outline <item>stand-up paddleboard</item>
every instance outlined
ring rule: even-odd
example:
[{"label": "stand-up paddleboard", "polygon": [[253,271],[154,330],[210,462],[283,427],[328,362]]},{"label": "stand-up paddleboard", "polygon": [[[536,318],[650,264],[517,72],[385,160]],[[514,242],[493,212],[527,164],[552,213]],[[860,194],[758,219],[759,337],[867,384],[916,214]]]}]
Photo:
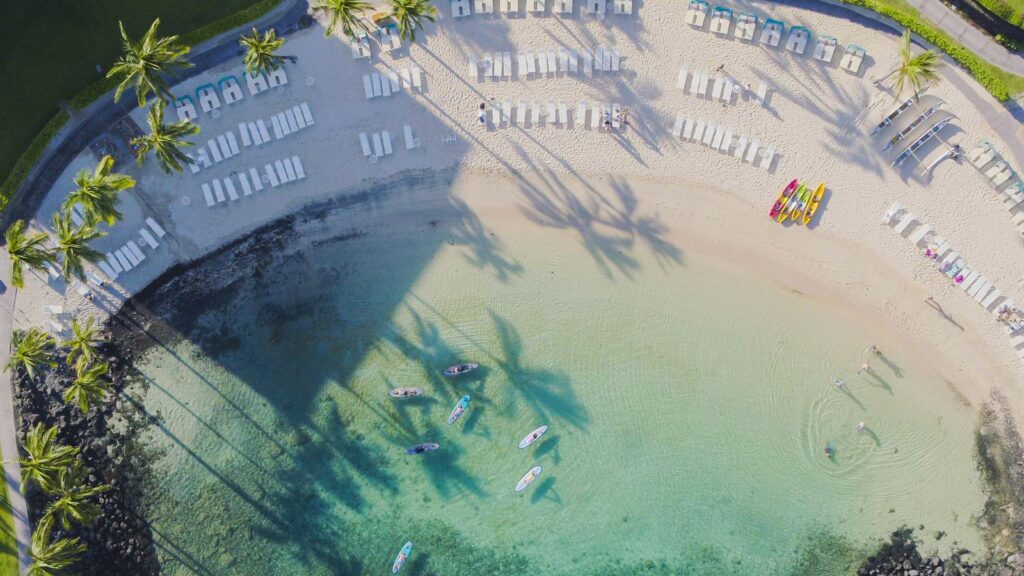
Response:
[{"label": "stand-up paddleboard", "polygon": [[520,449],[528,447],[541,437],[547,430],[549,426],[545,425],[536,429],[522,439],[518,446]]},{"label": "stand-up paddleboard", "polygon": [[414,455],[421,454],[440,448],[440,444],[433,442],[427,442],[429,443],[424,443],[411,447],[406,450],[406,454],[410,455]]},{"label": "stand-up paddleboard", "polygon": [[396,398],[408,398],[422,395],[425,391],[421,388],[407,387],[394,388],[389,392],[389,396]]},{"label": "stand-up paddleboard", "polygon": [[410,541],[405,544],[401,550],[393,564],[392,573],[398,573],[401,569],[408,558],[412,551],[412,542]]},{"label": "stand-up paddleboard", "polygon": [[464,395],[455,407],[451,413],[448,419],[448,424],[450,425],[454,423],[465,411],[468,407],[470,402],[470,395]]},{"label": "stand-up paddleboard", "polygon": [[517,493],[522,491],[532,483],[537,477],[541,473],[542,469],[540,466],[534,466],[517,484],[515,490]]},{"label": "stand-up paddleboard", "polygon": [[444,370],[444,375],[449,377],[456,376],[470,372],[478,368],[478,364],[474,363],[463,363],[451,366]]}]

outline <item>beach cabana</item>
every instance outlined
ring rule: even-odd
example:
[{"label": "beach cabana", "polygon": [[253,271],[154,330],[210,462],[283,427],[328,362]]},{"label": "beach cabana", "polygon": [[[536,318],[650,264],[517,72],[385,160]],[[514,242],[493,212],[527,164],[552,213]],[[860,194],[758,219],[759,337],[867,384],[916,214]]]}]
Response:
[{"label": "beach cabana", "polygon": [[527,11],[538,13],[543,13],[546,9],[546,0],[527,0]]},{"label": "beach cabana", "polygon": [[603,19],[605,14],[606,8],[606,0],[587,0],[587,7],[592,16],[599,19]]},{"label": "beach cabana", "polygon": [[197,118],[197,114],[193,99],[189,96],[185,95],[175,100],[175,110],[179,121],[183,122],[193,120]]},{"label": "beach cabana", "polygon": [[697,28],[702,28],[708,11],[709,11],[709,4],[703,0],[691,0],[687,13],[684,19],[686,23]]},{"label": "beach cabana", "polygon": [[785,29],[785,23],[779,20],[769,19],[765,20],[759,40],[761,44],[766,44],[773,47],[778,47],[783,33]]},{"label": "beach cabana", "polygon": [[811,33],[809,29],[803,26],[792,26],[786,44],[786,49],[801,55],[805,52],[806,46],[811,37]]},{"label": "beach cabana", "polygon": [[813,55],[814,58],[823,62],[830,63],[832,62],[837,45],[837,39],[829,35],[820,35],[817,40]]},{"label": "beach cabana", "polygon": [[865,49],[859,46],[852,44],[846,46],[844,55],[840,62],[840,68],[842,68],[853,74],[857,74],[866,53]]},{"label": "beach cabana", "polygon": [[469,16],[471,13],[469,0],[451,0],[451,11],[453,18],[459,18]]},{"label": "beach cabana", "polygon": [[613,9],[615,14],[622,15],[631,15],[633,11],[633,0],[614,0],[613,5]]},{"label": "beach cabana", "polygon": [[754,37],[757,20],[757,16],[750,13],[741,12],[737,18],[734,35],[737,39],[750,41]]},{"label": "beach cabana", "polygon": [[520,7],[519,0],[500,0],[499,8],[501,12],[506,13],[511,13],[515,14],[519,12]]},{"label": "beach cabana", "polygon": [[714,9],[710,27],[712,32],[723,36],[728,34],[731,24],[733,13],[731,9],[717,5]]},{"label": "beach cabana", "polygon": [[233,76],[229,75],[222,78],[218,81],[218,86],[224,98],[226,104],[232,104],[242,99],[243,97],[243,93],[237,79]]},{"label": "beach cabana", "polygon": [[200,104],[200,105],[204,112],[210,113],[214,110],[219,108],[221,104],[217,93],[212,84],[205,84],[197,88],[197,94]]},{"label": "beach cabana", "polygon": [[480,14],[493,14],[494,10],[494,5],[492,0],[475,0],[475,13],[479,15]]},{"label": "beach cabana", "polygon": [[553,10],[557,13],[571,15],[573,10],[573,0],[555,0],[554,6]]}]

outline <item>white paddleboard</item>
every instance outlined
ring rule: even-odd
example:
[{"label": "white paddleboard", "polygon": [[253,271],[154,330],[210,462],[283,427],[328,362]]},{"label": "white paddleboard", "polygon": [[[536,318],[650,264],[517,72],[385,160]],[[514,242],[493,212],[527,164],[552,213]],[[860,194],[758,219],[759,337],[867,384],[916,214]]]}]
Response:
[{"label": "white paddleboard", "polygon": [[547,424],[536,429],[522,439],[518,446],[520,449],[525,448],[529,446],[535,442],[547,431],[548,427]]},{"label": "white paddleboard", "polygon": [[517,493],[520,492],[530,485],[537,477],[541,473],[542,469],[540,466],[535,466],[520,480],[516,486],[515,490]]}]

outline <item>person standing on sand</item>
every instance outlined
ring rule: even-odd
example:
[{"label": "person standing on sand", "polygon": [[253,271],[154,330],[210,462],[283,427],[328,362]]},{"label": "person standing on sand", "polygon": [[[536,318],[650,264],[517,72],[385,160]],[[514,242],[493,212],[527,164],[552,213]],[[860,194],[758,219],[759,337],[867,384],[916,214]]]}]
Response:
[{"label": "person standing on sand", "polygon": [[869,364],[865,362],[861,366],[857,373],[860,374],[865,372],[870,374],[871,372],[871,368]]},{"label": "person standing on sand", "polygon": [[478,120],[481,126],[486,125],[486,114],[485,110],[486,106],[486,103],[482,102],[479,104],[478,115]]},{"label": "person standing on sand", "polygon": [[875,356],[879,358],[882,354],[881,350],[875,345],[873,343],[870,347],[870,352]]}]

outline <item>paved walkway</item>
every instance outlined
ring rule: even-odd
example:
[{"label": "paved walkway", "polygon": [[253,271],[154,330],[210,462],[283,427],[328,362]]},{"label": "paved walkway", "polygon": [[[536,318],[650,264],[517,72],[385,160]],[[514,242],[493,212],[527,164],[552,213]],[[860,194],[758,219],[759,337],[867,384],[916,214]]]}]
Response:
[{"label": "paved walkway", "polygon": [[[66,167],[88,144],[133,107],[135,100],[131,94],[126,95],[121,104],[115,104],[110,93],[79,113],[58,138],[53,141],[30,176],[30,180],[4,216],[7,223],[19,218],[32,218],[40,202]],[[3,453],[5,480],[12,507],[20,574],[26,574],[30,564],[29,549],[31,534],[26,501],[20,490],[21,479],[13,400],[13,389],[9,372],[3,371],[0,375],[0,449]],[[261,28],[275,27],[281,36],[295,29],[299,19],[307,12],[307,0],[283,0],[279,6],[261,18],[230,31],[194,48],[189,58],[196,66],[189,70],[189,75],[196,74],[233,58],[241,58],[238,36],[253,26]],[[10,351],[10,343],[16,311],[17,290],[10,285],[10,264],[5,251],[0,250],[0,354],[0,366],[6,365]]]},{"label": "paved walkway", "polygon": [[985,33],[973,26],[962,17],[951,10],[940,0],[907,0],[907,2],[916,8],[929,20],[987,61],[1005,70],[1024,77],[1024,56],[1013,54]]}]

